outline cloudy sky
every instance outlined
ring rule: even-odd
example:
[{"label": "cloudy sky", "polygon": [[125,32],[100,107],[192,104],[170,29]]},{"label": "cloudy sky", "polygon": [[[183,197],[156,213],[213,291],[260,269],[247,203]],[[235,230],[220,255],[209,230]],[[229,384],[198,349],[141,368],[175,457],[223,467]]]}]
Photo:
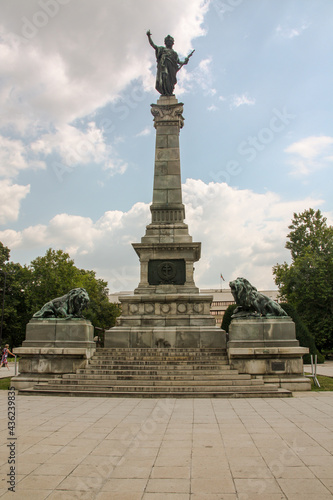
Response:
[{"label": "cloudy sky", "polygon": [[187,222],[194,241],[202,241],[202,259],[196,264],[195,283],[202,288],[220,287],[220,272],[227,281],[243,275],[260,288],[274,288],[272,266],[290,258],[284,247],[292,213],[319,207],[332,224],[333,218],[332,181],[333,149],[332,92],[333,2],[329,0],[167,0],[12,0],[1,3],[0,30],[0,240],[11,249],[11,259],[24,265],[50,248],[67,250],[79,268],[95,269],[98,277],[108,280],[110,291],[131,290],[139,283],[139,264],[131,243],[140,241],[150,220],[155,136],[150,106],[159,96],[154,89],[155,58],[146,36],[147,29],[151,30],[154,42],[160,46],[168,33],[175,37],[175,48],[182,59],[194,48],[195,52],[189,64],[180,71],[175,96],[184,103],[185,124],[180,136],[183,191]]}]

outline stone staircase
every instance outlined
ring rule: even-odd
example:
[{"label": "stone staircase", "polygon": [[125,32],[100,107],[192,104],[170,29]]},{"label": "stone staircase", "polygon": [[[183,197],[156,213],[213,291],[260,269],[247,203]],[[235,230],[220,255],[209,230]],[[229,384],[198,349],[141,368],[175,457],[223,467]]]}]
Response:
[{"label": "stone staircase", "polygon": [[272,384],[264,384],[263,379],[256,379],[246,374],[239,374],[237,370],[230,368],[225,350],[216,348],[179,348],[175,349],[155,348],[102,348],[97,350],[84,369],[79,369],[73,374],[65,374],[58,378],[36,384],[33,388],[19,390],[20,395],[54,395],[94,397],[159,397],[186,398],[221,397],[227,398],[258,397],[287,397],[293,394],[289,391],[281,389]]}]

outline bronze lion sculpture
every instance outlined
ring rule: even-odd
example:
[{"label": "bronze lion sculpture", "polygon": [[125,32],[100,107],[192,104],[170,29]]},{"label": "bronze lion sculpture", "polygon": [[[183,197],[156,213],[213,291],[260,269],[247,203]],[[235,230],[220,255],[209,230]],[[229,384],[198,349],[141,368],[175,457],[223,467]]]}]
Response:
[{"label": "bronze lion sculpture", "polygon": [[233,317],[242,316],[244,317],[249,316],[261,316],[266,317],[283,316],[287,316],[287,313],[282,309],[280,305],[265,295],[257,291],[257,290],[247,279],[239,277],[235,280],[230,282],[229,284],[233,296],[238,307],[234,311]]},{"label": "bronze lion sculpture", "polygon": [[65,319],[78,318],[82,318],[82,311],[88,304],[90,300],[87,291],[83,288],[76,288],[69,291],[69,293],[61,297],[52,300],[48,302],[37,312],[33,316],[33,318],[61,318]]}]

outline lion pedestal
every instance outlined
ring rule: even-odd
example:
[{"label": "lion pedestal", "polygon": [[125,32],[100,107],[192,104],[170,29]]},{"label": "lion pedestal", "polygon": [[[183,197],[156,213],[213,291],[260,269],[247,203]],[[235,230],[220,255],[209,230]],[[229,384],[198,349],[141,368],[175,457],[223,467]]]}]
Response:
[{"label": "lion pedestal", "polygon": [[94,340],[94,328],[90,321],[85,319],[82,315],[82,310],[89,304],[89,296],[85,289],[81,288],[71,289],[66,295],[48,302],[35,314],[26,327],[26,338],[21,347],[13,350],[20,358],[19,365],[20,375],[12,379],[12,385],[17,389],[30,388],[39,382],[51,380],[65,373],[75,373],[77,369],[84,368],[95,351],[96,347]]},{"label": "lion pedestal", "polygon": [[228,355],[230,364],[241,373],[248,374],[262,378],[265,383],[273,383],[284,389],[294,391],[311,390],[311,381],[303,375],[303,363],[302,356],[308,353],[308,348],[300,347],[295,332],[295,325],[291,318],[287,316],[266,318],[262,317],[234,318],[231,323],[229,329]]},{"label": "lion pedestal", "polygon": [[279,304],[257,290],[247,279],[240,277],[229,283],[234,298],[237,305],[229,329],[228,354],[230,365],[241,373],[262,378],[265,383],[273,383],[284,389],[293,391],[310,390],[311,386],[310,380],[303,375],[303,355],[308,353],[310,349],[301,347],[296,337],[295,324]]},{"label": "lion pedestal", "polygon": [[26,339],[20,348],[16,348],[15,352],[20,358],[19,365],[20,375],[12,379],[12,385],[17,389],[21,389],[31,387],[39,382],[44,382],[60,376],[65,373],[75,373],[77,369],[85,367],[89,359],[95,351],[96,346],[93,340],[94,334],[94,328],[91,322],[82,318],[66,320],[64,319],[37,319],[33,318],[28,324],[26,328]]}]

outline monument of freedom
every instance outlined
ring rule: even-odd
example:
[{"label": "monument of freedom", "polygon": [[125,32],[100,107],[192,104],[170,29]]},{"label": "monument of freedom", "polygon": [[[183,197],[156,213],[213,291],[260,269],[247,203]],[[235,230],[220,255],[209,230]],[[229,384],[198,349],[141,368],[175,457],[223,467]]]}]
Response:
[{"label": "monument of freedom", "polygon": [[238,306],[231,321],[228,344],[225,331],[216,326],[214,317],[209,313],[213,296],[200,294],[194,280],[194,265],[201,257],[201,243],[192,241],[185,219],[185,209],[182,199],[179,135],[184,124],[183,107],[174,94],[178,71],[187,64],[194,50],[182,62],[173,48],[174,40],[169,34],[165,39],[165,46],[156,46],[148,30],[148,41],[155,51],[157,64],[156,87],[161,96],[151,107],[156,134],[153,192],[150,221],[140,243],[132,243],[140,262],[140,281],[133,295],[121,296],[121,314],[115,327],[105,332],[104,349],[96,349],[93,339],[93,325],[82,317],[82,309],[89,299],[84,289],[75,289],[68,294],[45,305],[29,322],[23,346],[14,351],[21,356],[20,375],[11,381],[22,394],[55,394],[121,396],[149,396],[245,397],[290,396],[292,390],[310,390],[310,381],[303,376],[303,356],[309,349],[300,347],[295,335],[295,325],[278,304],[260,293],[243,277],[229,283]]},{"label": "monument of freedom", "polygon": [[185,208],[182,202],[179,133],[184,124],[183,111],[183,104],[178,102],[173,92],[177,81],[176,76],[180,68],[188,62],[190,55],[182,63],[173,49],[174,39],[169,35],[165,38],[165,47],[159,47],[154,44],[149,30],[147,34],[150,43],[155,50],[157,62],[156,88],[161,95],[156,104],[151,105],[156,135],[153,198],[151,208],[151,222],[146,228],[146,233],[142,238],[140,243],[132,244],[140,260],[140,283],[134,292],[134,296],[121,297],[122,314],[118,320],[118,325],[105,334],[105,347],[155,347],[159,346],[178,347],[225,347],[225,333],[215,326],[215,320],[210,314],[210,304],[213,297],[200,295],[194,281],[193,270],[194,263],[200,259],[201,251],[201,243],[192,241],[185,219]]}]

